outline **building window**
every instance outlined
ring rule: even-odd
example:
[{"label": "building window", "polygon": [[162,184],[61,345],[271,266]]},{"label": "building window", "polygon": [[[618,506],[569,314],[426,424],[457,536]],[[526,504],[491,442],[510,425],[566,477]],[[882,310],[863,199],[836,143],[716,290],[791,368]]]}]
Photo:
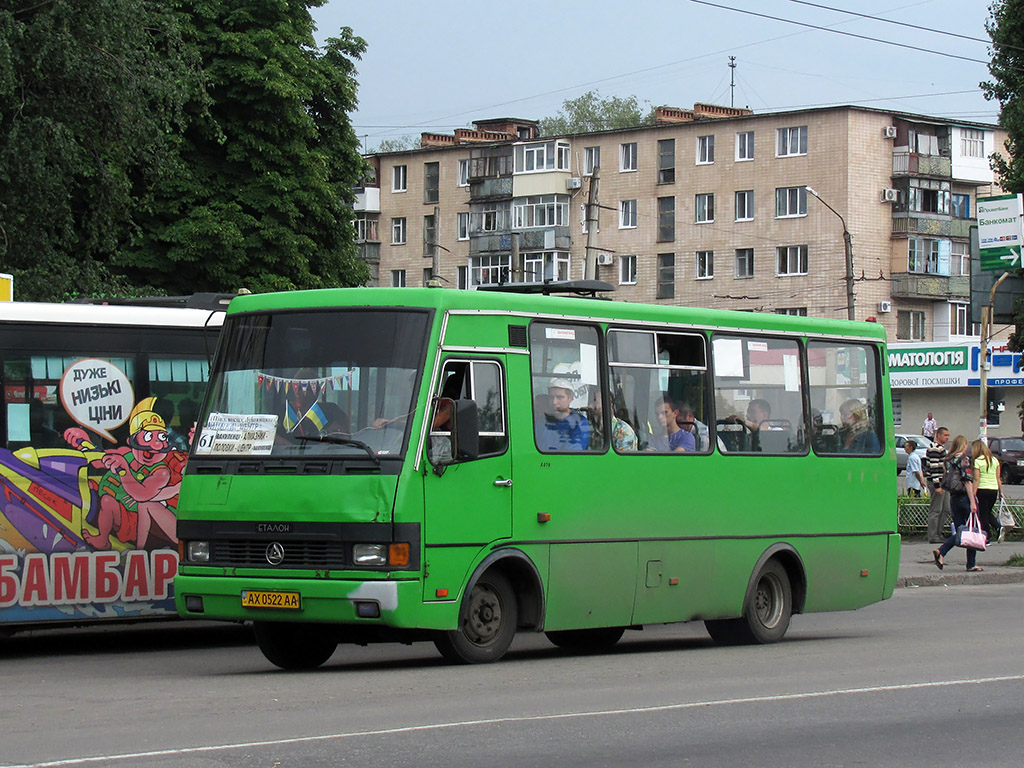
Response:
[{"label": "building window", "polygon": [[425,215],[423,222],[423,256],[433,256],[436,242],[436,221],[434,215]]},{"label": "building window", "polygon": [[561,281],[569,279],[570,259],[568,252],[557,251],[555,252],[534,252],[523,254],[522,261],[523,281],[528,282],[542,282],[546,280],[552,280]]},{"label": "building window", "polygon": [[958,276],[970,276],[970,257],[969,244],[965,242],[959,242],[953,241],[951,245],[950,274]]},{"label": "building window", "polygon": [[785,315],[807,317],[807,307],[794,307],[792,308],[777,308],[774,310],[774,314]]},{"label": "building window", "polygon": [[378,225],[378,220],[375,218],[360,217],[356,219],[356,238],[357,242],[379,242]]},{"label": "building window", "polygon": [[675,274],[674,264],[675,254],[671,253],[662,253],[657,255],[658,274],[657,275],[657,286],[656,299],[669,299],[674,298]]},{"label": "building window", "polygon": [[797,127],[777,128],[777,156],[781,157],[807,154],[807,146],[808,130],[807,126],[801,126]]},{"label": "building window", "polygon": [[898,340],[917,341],[921,341],[925,340],[925,313],[921,311],[897,310],[897,325],[896,336]]},{"label": "building window", "polygon": [[469,277],[469,271],[466,265],[457,266],[457,287],[464,290],[468,289],[469,285],[468,281]]},{"label": "building window", "polygon": [[745,190],[735,192],[735,221],[746,221],[753,220],[754,216],[754,194],[753,190]]},{"label": "building window", "polygon": [[525,197],[521,199],[513,205],[513,226],[522,228],[568,226],[569,196],[556,194]]},{"label": "building window", "polygon": [[908,272],[947,275],[951,274],[951,242],[947,240],[939,240],[910,237],[908,241]]},{"label": "building window", "polygon": [[391,287],[399,288],[406,287],[406,271],[403,269],[399,270],[391,270]]},{"label": "building window", "polygon": [[658,184],[670,184],[675,182],[675,139],[658,140],[659,165],[658,170]]},{"label": "building window", "polygon": [[808,249],[807,245],[801,245],[797,246],[783,246],[777,248],[777,275],[805,275],[808,271]]},{"label": "building window", "polygon": [[619,284],[626,285],[632,285],[637,283],[637,255],[623,255],[619,257]]},{"label": "building window", "polygon": [[776,218],[803,216],[807,215],[807,192],[805,187],[776,188]]},{"label": "building window", "polygon": [[714,275],[714,252],[710,250],[696,251],[696,279],[711,279]]},{"label": "building window", "polygon": [[696,223],[709,223],[714,221],[714,196],[712,193],[696,194],[695,203],[695,219]]},{"label": "building window", "polygon": [[736,151],[735,156],[737,161],[748,161],[754,159],[754,131],[742,132],[736,134]]},{"label": "building window", "polygon": [[984,131],[979,129],[971,129],[961,128],[961,154],[965,157],[984,158]]},{"label": "building window", "polygon": [[735,278],[752,278],[754,275],[754,252],[752,248],[744,248],[735,250]]},{"label": "building window", "polygon": [[470,220],[470,216],[468,212],[459,212],[457,215],[457,239],[461,241],[469,240]]},{"label": "building window", "polygon": [[471,272],[470,276],[473,286],[496,284],[509,282],[511,278],[511,257],[508,253],[500,255],[481,255],[471,259]]},{"label": "building window", "polygon": [[671,242],[675,240],[675,197],[662,197],[658,199],[658,229],[657,238],[658,242]]},{"label": "building window", "polygon": [[954,303],[950,305],[950,334],[963,336],[970,334],[970,325],[969,321],[970,311],[970,306],[967,304]]},{"label": "building window", "polygon": [[396,245],[405,244],[406,240],[406,218],[404,217],[392,219],[392,244]]},{"label": "building window", "polygon": [[625,172],[636,171],[638,167],[637,142],[631,142],[629,143],[624,143],[620,145],[620,172]]},{"label": "building window", "polygon": [[911,179],[908,191],[908,209],[913,212],[933,213],[946,215],[950,213],[950,187],[949,182],[929,179]]},{"label": "building window", "polygon": [[951,194],[950,212],[953,218],[962,219],[970,219],[970,198],[969,194]]},{"label": "building window", "polygon": [[457,183],[459,187],[464,187],[469,186],[469,159],[460,159],[458,162],[458,179]]},{"label": "building window", "polygon": [[714,161],[714,154],[715,138],[712,134],[707,136],[697,136],[696,161],[697,165],[704,164],[712,164]]},{"label": "building window", "polygon": [[637,200],[620,200],[619,219],[619,229],[636,228],[637,224]]},{"label": "building window", "polygon": [[569,143],[562,141],[549,141],[547,142],[519,145],[515,146],[515,173],[522,173],[538,172],[556,170],[569,171],[570,150]]},{"label": "building window", "polygon": [[600,146],[584,147],[584,163],[583,174],[588,176],[593,174],[595,168],[600,167],[600,158],[601,150]]},{"label": "building window", "polygon": [[429,287],[430,283],[433,278],[433,269],[429,267],[423,269],[423,281],[422,283],[423,287]]},{"label": "building window", "polygon": [[424,203],[427,204],[437,203],[439,198],[439,162],[432,162],[430,163],[424,163]]},{"label": "building window", "polygon": [[393,167],[392,182],[392,192],[405,192],[407,189],[407,165],[398,165]]}]

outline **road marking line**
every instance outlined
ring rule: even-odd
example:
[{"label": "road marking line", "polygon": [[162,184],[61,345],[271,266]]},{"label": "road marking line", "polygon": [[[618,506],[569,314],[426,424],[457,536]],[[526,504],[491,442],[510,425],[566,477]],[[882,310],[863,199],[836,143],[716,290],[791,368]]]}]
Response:
[{"label": "road marking line", "polygon": [[344,739],[356,737],[386,735],[486,725],[557,720],[562,719],[639,714],[717,706],[790,701],[844,695],[914,690],[933,688],[984,684],[1024,680],[1024,674],[991,677],[876,686],[764,696],[709,700],[696,702],[607,710],[574,712],[542,715],[529,715],[458,721],[349,732],[238,743],[75,758],[34,763],[0,764],[0,768],[55,768],[123,760],[172,756]]}]

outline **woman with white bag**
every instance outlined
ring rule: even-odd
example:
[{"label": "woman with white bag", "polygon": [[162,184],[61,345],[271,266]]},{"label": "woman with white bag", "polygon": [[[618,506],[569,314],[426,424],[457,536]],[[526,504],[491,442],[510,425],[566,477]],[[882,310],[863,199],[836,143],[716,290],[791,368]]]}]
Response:
[{"label": "woman with white bag", "polygon": [[977,438],[971,444],[971,453],[976,480],[976,492],[978,511],[978,515],[982,524],[987,531],[989,543],[995,541],[1000,531],[1000,524],[993,511],[996,503],[1001,493],[1001,467],[999,462],[992,454],[987,444]]},{"label": "woman with white bag", "polygon": [[[952,442],[946,465],[946,471],[941,480],[943,490],[950,493],[953,533],[939,548],[933,551],[933,556],[936,566],[940,569],[944,569],[944,557],[953,547],[958,545],[959,528],[967,526],[977,518],[977,499],[975,494],[976,476],[967,438],[959,434]],[[967,546],[966,571],[976,572],[984,570],[976,565],[977,549]],[[979,521],[977,528],[982,529]],[[984,542],[979,548],[984,549]]]}]

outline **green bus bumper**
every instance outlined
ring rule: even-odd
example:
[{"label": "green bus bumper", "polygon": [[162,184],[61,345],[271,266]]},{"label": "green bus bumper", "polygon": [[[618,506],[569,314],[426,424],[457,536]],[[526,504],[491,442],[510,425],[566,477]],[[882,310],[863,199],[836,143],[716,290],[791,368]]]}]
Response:
[{"label": "green bus bumper", "polygon": [[[178,574],[175,578],[175,604],[180,617],[234,621],[279,621],[371,625],[399,628],[449,629],[457,625],[458,607],[456,599],[423,604],[421,580],[381,580],[333,579],[329,580],[279,579],[191,575]],[[282,603],[291,607],[247,607],[243,605],[243,592],[283,593]]]}]

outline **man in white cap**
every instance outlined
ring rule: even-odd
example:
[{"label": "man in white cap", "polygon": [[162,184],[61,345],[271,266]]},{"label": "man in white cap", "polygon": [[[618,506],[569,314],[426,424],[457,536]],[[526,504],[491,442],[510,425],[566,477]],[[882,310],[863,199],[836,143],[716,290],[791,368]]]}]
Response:
[{"label": "man in white cap", "polygon": [[591,430],[589,422],[586,417],[571,408],[574,395],[574,387],[567,379],[553,379],[549,385],[548,392],[551,404],[551,413],[539,427],[537,436],[539,449],[546,451],[584,451],[588,448]]}]

